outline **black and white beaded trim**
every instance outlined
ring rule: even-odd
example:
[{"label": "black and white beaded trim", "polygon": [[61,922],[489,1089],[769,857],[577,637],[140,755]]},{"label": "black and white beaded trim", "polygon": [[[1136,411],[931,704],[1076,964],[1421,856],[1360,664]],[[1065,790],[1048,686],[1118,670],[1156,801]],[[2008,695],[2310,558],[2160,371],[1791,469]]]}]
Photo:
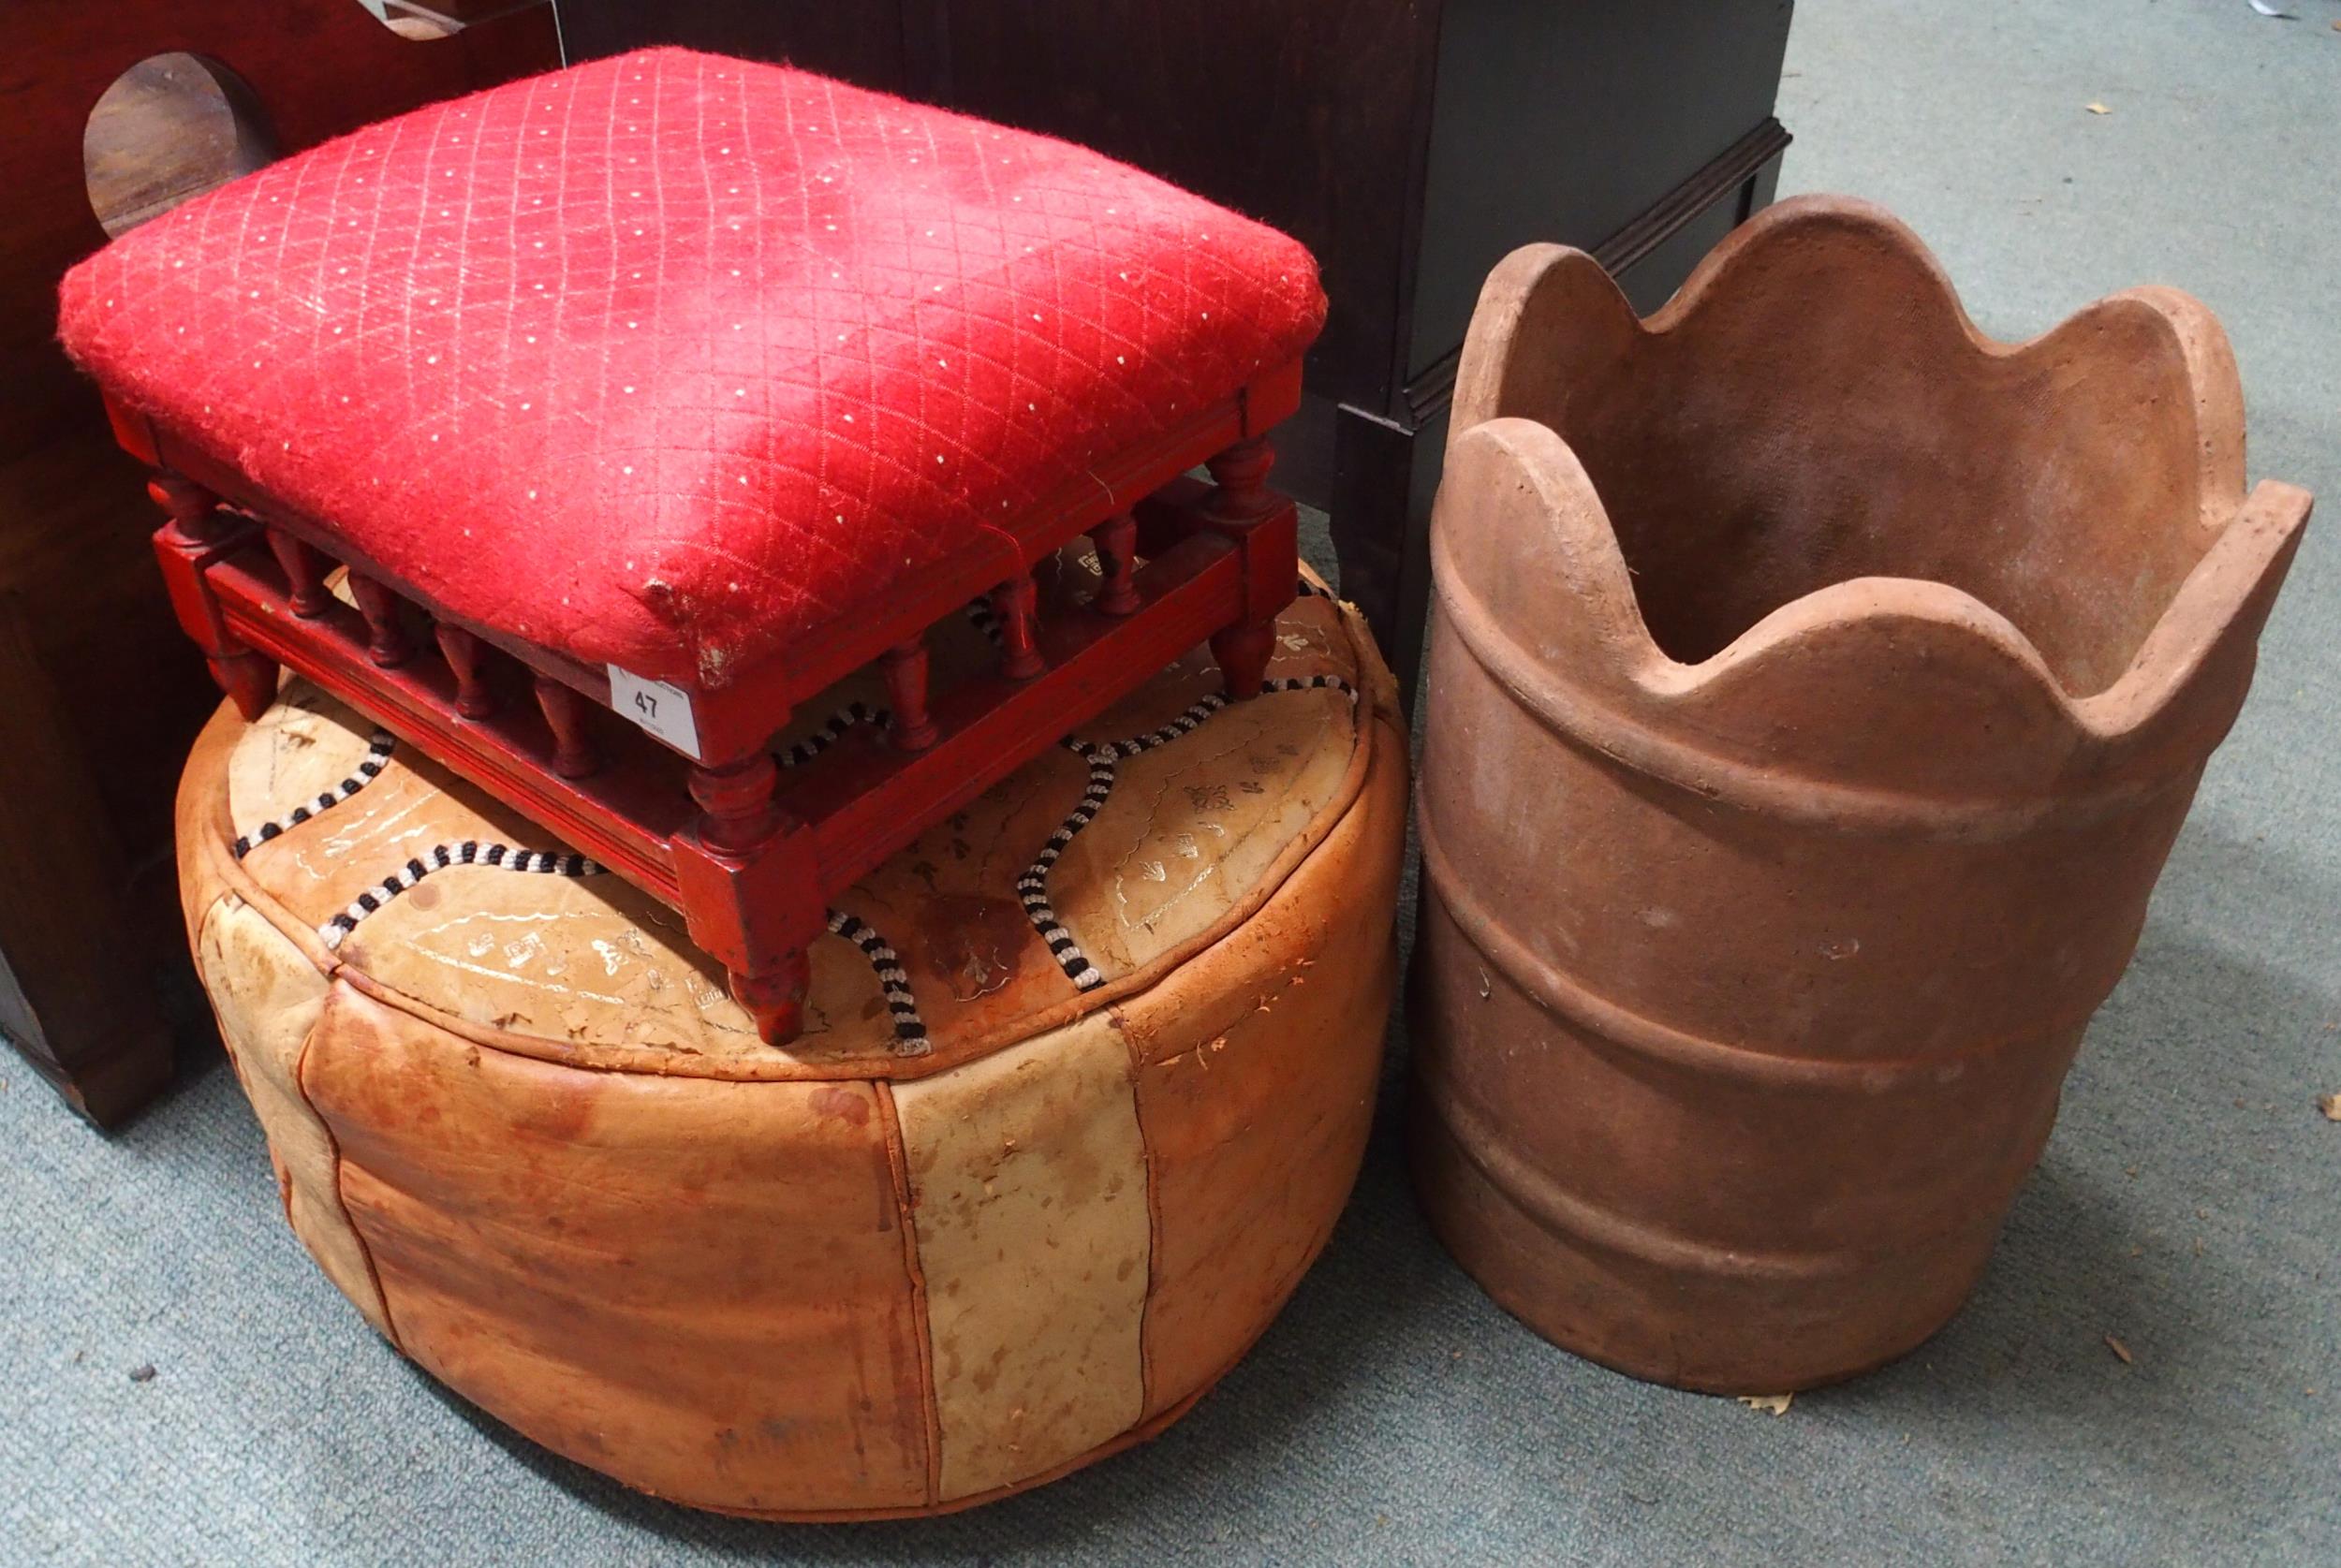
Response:
[{"label": "black and white beaded trim", "polygon": [[358,924],[433,872],[458,865],[480,865],[516,872],[579,877],[601,874],[608,869],[578,853],[525,850],[503,844],[467,841],[455,844],[440,844],[416,857],[356,898],[345,910],[318,928],[318,936],[329,949],[337,949]]},{"label": "black and white beaded trim", "polygon": [[[501,844],[467,841],[460,844],[436,846],[359,895],[347,908],[317,930],[328,949],[337,949],[360,923],[434,872],[460,865],[478,865],[515,872],[579,877],[603,874],[608,869],[578,853],[523,850]],[[933,1048],[917,1007],[906,971],[894,949],[870,926],[844,911],[831,910],[826,929],[856,945],[872,966],[891,1012],[897,1054],[924,1055]]]},{"label": "black and white beaded trim", "polygon": [[775,755],[779,765],[785,768],[800,767],[814,760],[856,726],[866,724],[884,725],[891,717],[889,710],[873,708],[855,700],[840,710],[823,725],[793,742]]},{"label": "black and white beaded trim", "polygon": [[[1137,737],[1112,742],[1089,743],[1068,737],[1062,743],[1089,764],[1089,780],[1079,803],[1052,834],[1040,853],[1015,884],[1027,916],[1067,977],[1078,989],[1087,991],[1106,985],[1106,978],[1080,947],[1054,910],[1048,890],[1048,877],[1066,849],[1104,806],[1117,780],[1117,763],[1191,733],[1229,704],[1224,694],[1215,693],[1195,703],[1165,725]],[[1341,691],[1355,702],[1357,690],[1343,677],[1323,675],[1263,681],[1262,693],[1329,689]]]},{"label": "black and white beaded trim", "polygon": [[1016,890],[1030,921],[1073,984],[1083,991],[1104,984],[1104,978],[1086,958],[1057,916],[1049,900],[1046,878],[1065,849],[1103,806],[1116,780],[1117,747],[1112,743],[1086,747],[1069,739],[1062,743],[1087,760],[1090,779],[1077,806],[1051,835],[1041,852],[1016,882]]},{"label": "black and white beaded trim", "polygon": [[1358,695],[1355,686],[1342,676],[1319,674],[1315,676],[1271,679],[1262,682],[1263,693],[1273,693],[1309,690],[1336,690],[1355,703]]},{"label": "black and white beaded trim", "polygon": [[917,1006],[906,969],[891,945],[872,926],[845,911],[832,909],[828,914],[827,930],[854,944],[870,962],[884,993],[893,1024],[896,1054],[908,1056],[926,1055],[933,1046]]},{"label": "black and white beaded trim", "polygon": [[377,728],[373,733],[368,750],[350,775],[333,788],[295,808],[284,817],[264,824],[251,833],[239,837],[231,847],[234,857],[240,860],[257,844],[267,842],[350,798],[381,773],[395,747],[395,740],[388,731]]}]

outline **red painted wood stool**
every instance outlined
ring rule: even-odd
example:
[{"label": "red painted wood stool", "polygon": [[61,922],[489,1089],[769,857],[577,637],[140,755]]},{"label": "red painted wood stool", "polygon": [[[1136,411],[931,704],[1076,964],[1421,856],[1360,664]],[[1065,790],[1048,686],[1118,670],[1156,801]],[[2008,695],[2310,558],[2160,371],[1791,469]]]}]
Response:
[{"label": "red painted wood stool", "polygon": [[[663,49],[623,56],[431,107],[276,164],[133,232],[67,275],[60,316],[66,346],[105,389],[122,444],[157,471],[158,550],[182,623],[247,718],[266,709],[287,666],[680,911],[771,1042],[798,1033],[812,943],[833,897],[921,831],[1206,637],[1235,697],[1255,693],[1296,573],[1293,506],[1268,489],[1268,430],[1298,406],[1300,359],[1325,309],[1308,255],[1286,237],[1086,151],[779,68]],[[891,713],[783,775],[773,747],[791,712],[847,674],[880,664]],[[999,652],[994,668],[928,675],[927,628],[986,602]],[[1102,565],[1097,592],[1042,621],[1032,573],[1086,533]]]}]

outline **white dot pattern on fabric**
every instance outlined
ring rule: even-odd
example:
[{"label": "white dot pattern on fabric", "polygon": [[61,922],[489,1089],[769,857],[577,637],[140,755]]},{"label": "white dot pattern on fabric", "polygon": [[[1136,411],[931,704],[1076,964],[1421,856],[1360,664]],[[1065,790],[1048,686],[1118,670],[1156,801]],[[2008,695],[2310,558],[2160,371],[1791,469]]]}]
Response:
[{"label": "white dot pattern on fabric", "polygon": [[[788,70],[665,49],[602,61],[420,110],[281,161],[142,227],[73,271],[62,290],[61,332],[73,355],[125,401],[249,458],[249,479],[287,505],[327,520],[393,577],[460,616],[513,628],[581,659],[701,687],[881,596],[890,583],[980,539],[999,513],[1031,506],[1084,471],[1083,454],[1132,448],[1306,346],[1323,317],[1314,268],[1293,242],[1094,154]],[[623,557],[646,563],[653,584],[615,570]]]}]

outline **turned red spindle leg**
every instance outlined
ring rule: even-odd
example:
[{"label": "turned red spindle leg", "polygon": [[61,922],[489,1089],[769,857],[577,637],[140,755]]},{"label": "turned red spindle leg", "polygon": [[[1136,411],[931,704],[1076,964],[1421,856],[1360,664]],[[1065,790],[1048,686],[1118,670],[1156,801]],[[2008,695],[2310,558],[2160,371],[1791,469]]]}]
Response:
[{"label": "turned red spindle leg", "polygon": [[1224,629],[1210,637],[1210,646],[1223,675],[1228,697],[1234,700],[1245,700],[1258,695],[1263,687],[1266,668],[1274,650],[1275,637],[1274,623],[1247,624]]},{"label": "turned red spindle leg", "polygon": [[1259,521],[1274,511],[1282,500],[1265,485],[1275,460],[1273,447],[1264,437],[1254,437],[1231,446],[1206,461],[1206,469],[1218,490],[1207,504],[1214,520],[1225,525]]},{"label": "turned red spindle leg", "polygon": [[367,653],[372,663],[380,667],[394,667],[412,658],[414,648],[403,620],[404,604],[394,591],[381,582],[354,569],[348,573],[347,581],[370,633]]},{"label": "turned red spindle leg", "polygon": [[1140,599],[1134,584],[1137,522],[1129,513],[1118,514],[1092,531],[1090,536],[1097,551],[1103,579],[1095,602],[1097,609],[1115,617],[1130,615],[1140,608]]},{"label": "turned red spindle leg", "polygon": [[770,968],[753,975],[728,971],[728,986],[734,999],[755,1020],[759,1035],[767,1044],[783,1045],[794,1039],[802,1032],[804,1002],[810,986],[811,973],[809,952],[800,947],[778,954]]},{"label": "turned red spindle leg", "polygon": [[1037,586],[1029,573],[1020,573],[993,590],[993,609],[1000,623],[1002,672],[1010,679],[1023,681],[1040,674],[1046,665],[1037,647]]},{"label": "turned red spindle leg", "polygon": [[722,854],[738,855],[758,845],[779,829],[783,816],[773,795],[779,769],[767,754],[758,753],[723,767],[693,767],[688,777],[690,793],[704,813],[699,834],[708,846]]},{"label": "turned red spindle leg", "polygon": [[224,610],[204,575],[211,563],[249,540],[249,529],[228,521],[216,511],[217,496],[180,476],[162,472],[149,483],[149,495],[170,520],[154,539],[172,603],[183,628],[203,652],[210,673],[247,721],[257,720],[273,704],[279,681],[275,662],[248,649],[228,630]]},{"label": "turned red spindle leg", "polygon": [[323,580],[329,567],[327,558],[305,542],[281,529],[271,527],[266,532],[268,543],[288,582],[288,601],[296,616],[310,620],[325,612],[333,600]]},{"label": "turned red spindle leg", "polygon": [[479,720],[493,716],[498,707],[495,696],[486,679],[484,650],[475,635],[460,626],[441,622],[434,626],[434,637],[457,683],[457,711],[465,719]]},{"label": "turned red spindle leg", "polygon": [[939,734],[928,708],[928,652],[922,636],[896,646],[884,655],[884,672],[891,710],[891,735],[894,744],[903,751],[919,752],[935,745]]},{"label": "turned red spindle leg", "polygon": [[555,679],[540,674],[534,678],[535,695],[555,741],[553,771],[562,778],[576,779],[589,776],[598,769],[601,761],[586,728],[586,704],[581,694]]},{"label": "turned red spindle leg", "polygon": [[1231,698],[1246,699],[1259,693],[1275,643],[1274,619],[1293,599],[1298,572],[1294,510],[1290,501],[1266,487],[1267,476],[1274,462],[1274,449],[1265,438],[1255,437],[1236,444],[1207,461],[1206,467],[1217,487],[1202,505],[1201,525],[1235,541],[1244,553],[1244,604],[1243,616],[1209,639]]},{"label": "turned red spindle leg", "polygon": [[[694,767],[688,787],[703,813],[698,835],[708,848],[725,857],[745,857],[781,832],[788,820],[773,798],[778,770],[769,755],[759,753],[739,762],[718,768]],[[771,952],[755,970],[729,969],[727,979],[734,999],[755,1018],[760,1036],[770,1044],[785,1044],[802,1031],[804,999],[810,984],[810,960],[805,947],[800,945]]]}]

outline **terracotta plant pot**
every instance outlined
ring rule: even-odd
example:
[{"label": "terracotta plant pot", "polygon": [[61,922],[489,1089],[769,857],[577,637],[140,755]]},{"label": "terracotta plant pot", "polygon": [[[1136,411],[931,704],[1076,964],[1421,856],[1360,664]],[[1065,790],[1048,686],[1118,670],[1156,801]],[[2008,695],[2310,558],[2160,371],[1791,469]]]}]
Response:
[{"label": "terracotta plant pot", "polygon": [[1436,589],[1419,812],[1425,875],[1415,977],[1415,1166],[1421,1198],[1445,1242],[1499,1302],[1562,1346],[1643,1377],[1716,1391],[1775,1393],[1852,1375],[1909,1350],[1949,1319],[1978,1279],[2011,1199],[2041,1150],[2083,1027],[2121,974],[2206,759],[2234,719],[2311,499],[2277,482],[2245,492],[2241,390],[2221,329],[2199,302],[2163,288],[2115,295],[2022,346],[1982,338],[1919,241],[1877,208],[1828,198],[1782,203],[1727,239],[1664,312],[1641,322],[1590,256],[1555,246],[1516,252],[1489,279],[1465,346],[1433,547]]}]

